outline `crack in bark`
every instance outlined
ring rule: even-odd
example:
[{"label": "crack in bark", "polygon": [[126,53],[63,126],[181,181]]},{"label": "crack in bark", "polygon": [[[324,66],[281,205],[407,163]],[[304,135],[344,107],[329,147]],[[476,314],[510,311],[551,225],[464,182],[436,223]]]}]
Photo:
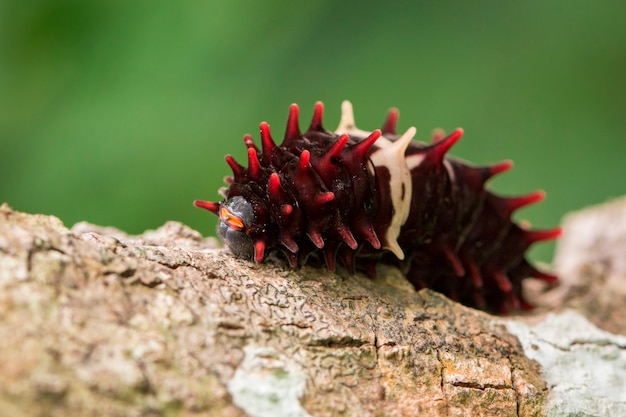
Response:
[{"label": "crack in bark", "polygon": [[487,389],[506,390],[513,390],[513,387],[507,385],[489,384],[490,383],[483,384],[467,381],[454,381],[449,384],[456,387],[475,389],[483,391]]},{"label": "crack in bark", "polygon": [[507,355],[506,358],[509,365],[509,369],[511,377],[511,386],[515,393],[516,416],[519,417],[520,409],[520,401],[521,393],[518,391],[516,381],[517,378],[514,371],[516,369],[510,356],[511,355]]},{"label": "crack in bark", "polygon": [[436,352],[436,357],[439,362],[440,370],[439,376],[440,382],[440,387],[442,398],[444,402],[446,415],[449,416],[450,414],[450,408],[449,404],[448,397],[445,390],[445,379],[444,370],[445,370],[441,356],[440,352],[438,349]]},{"label": "crack in bark", "polygon": [[370,344],[362,340],[356,339],[349,337],[344,337],[340,338],[315,339],[307,344],[307,346],[315,347],[338,348],[351,348],[355,347],[359,348],[365,346],[371,346]]},{"label": "crack in bark", "polygon": [[222,321],[217,324],[217,327],[226,330],[244,330],[246,327],[240,324],[231,322],[226,322]]},{"label": "crack in bark", "polygon": [[284,326],[290,326],[295,327],[299,329],[311,329],[312,327],[312,326],[308,324],[304,324],[298,323],[288,322],[290,323],[285,323],[281,325]]}]

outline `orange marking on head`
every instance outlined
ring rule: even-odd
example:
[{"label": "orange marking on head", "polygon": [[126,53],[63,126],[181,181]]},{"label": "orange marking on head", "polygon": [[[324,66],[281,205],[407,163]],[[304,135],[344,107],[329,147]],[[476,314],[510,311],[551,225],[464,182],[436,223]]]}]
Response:
[{"label": "orange marking on head", "polygon": [[227,224],[231,229],[236,230],[242,230],[246,228],[241,218],[232,214],[226,207],[222,207],[220,211],[220,220]]}]

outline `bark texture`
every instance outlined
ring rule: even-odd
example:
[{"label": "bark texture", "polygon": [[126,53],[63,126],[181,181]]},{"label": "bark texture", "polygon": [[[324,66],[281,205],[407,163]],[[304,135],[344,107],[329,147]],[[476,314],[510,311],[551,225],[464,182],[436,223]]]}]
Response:
[{"label": "bark texture", "polygon": [[359,275],[345,276],[307,267],[293,272],[276,262],[259,265],[235,259],[196,232],[174,221],[155,231],[132,237],[116,230],[80,224],[69,231],[56,217],[18,213],[5,204],[0,207],[0,416],[41,416],[94,415],[117,416],[324,416],[543,416],[548,391],[538,364],[526,357],[518,339],[508,332],[500,319],[459,305],[429,290],[416,292],[396,269],[381,266],[376,280]]},{"label": "bark texture", "polygon": [[568,306],[579,311],[598,327],[613,333],[626,335],[626,196],[570,214],[564,220],[564,233],[559,243],[555,258],[555,265],[562,278],[562,286],[550,296],[554,303]]}]

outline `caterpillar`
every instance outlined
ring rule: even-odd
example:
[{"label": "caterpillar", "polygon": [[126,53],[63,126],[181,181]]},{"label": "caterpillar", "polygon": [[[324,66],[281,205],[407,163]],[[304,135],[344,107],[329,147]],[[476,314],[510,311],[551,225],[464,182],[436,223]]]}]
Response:
[{"label": "caterpillar", "polygon": [[224,200],[217,202],[195,200],[195,206],[211,211],[219,217],[217,231],[227,247],[237,256],[261,262],[271,253],[281,254],[293,268],[309,263],[322,262],[333,272],[339,262],[351,273],[358,269],[374,275],[377,262],[396,264],[417,289],[428,287],[466,305],[500,313],[533,307],[522,295],[522,280],[531,277],[556,285],[557,277],[534,267],[525,257],[526,250],[533,243],[557,238],[561,232],[559,228],[544,230],[529,230],[510,220],[513,211],[544,199],[543,191],[507,198],[491,193],[484,185],[490,178],[512,168],[512,162],[506,161],[490,166],[473,166],[445,155],[464,133],[460,128],[447,135],[437,130],[430,145],[413,140],[417,129],[411,127],[401,135],[395,133],[400,111],[394,108],[390,110],[382,128],[368,133],[356,127],[351,102],[343,101],[340,124],[334,132],[324,129],[322,122],[324,103],[315,103],[312,120],[306,132],[301,133],[299,126],[299,106],[291,104],[284,140],[278,146],[273,139],[267,122],[260,123],[261,148],[257,147],[250,135],[244,135],[249,165],[244,167],[228,154],[225,158],[234,175],[224,178],[227,186],[219,190]]}]

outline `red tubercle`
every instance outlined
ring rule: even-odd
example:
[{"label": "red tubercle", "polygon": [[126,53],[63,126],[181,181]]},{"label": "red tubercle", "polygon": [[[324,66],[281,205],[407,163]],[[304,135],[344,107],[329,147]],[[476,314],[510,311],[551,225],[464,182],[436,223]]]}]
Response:
[{"label": "red tubercle", "polygon": [[251,179],[256,180],[260,180],[261,170],[261,166],[258,157],[256,149],[252,148],[248,148],[248,173]]},{"label": "red tubercle", "polygon": [[297,244],[291,236],[284,235],[286,236],[281,236],[280,241],[280,243],[292,253],[297,254],[299,250],[299,248]]},{"label": "red tubercle", "polygon": [[438,128],[433,131],[432,136],[431,142],[434,143],[436,143],[440,141],[445,138],[445,131],[442,129]]},{"label": "red tubercle", "polygon": [[455,252],[450,248],[446,246],[443,246],[442,249],[444,255],[448,261],[454,272],[457,277],[463,277],[465,274],[465,270],[460,260]]},{"label": "red tubercle", "polygon": [[323,131],[324,129],[322,123],[323,116],[324,106],[322,102],[319,101],[315,103],[314,109],[314,113],[310,125],[308,129],[310,131]]},{"label": "red tubercle", "polygon": [[325,154],[318,158],[311,160],[311,163],[320,177],[323,178],[326,183],[331,183],[336,177],[336,171],[339,164],[338,158],[339,158],[346,145],[349,140],[349,136],[345,134],[340,136],[336,142],[332,146]]},{"label": "red tubercle", "polygon": [[269,123],[263,121],[260,125],[260,132],[262,144],[263,154],[265,157],[269,158],[274,150],[277,146],[273,139],[271,135]]},{"label": "red tubercle", "polygon": [[218,215],[220,206],[220,204],[216,202],[204,201],[199,200],[195,200],[194,202],[194,206],[205,209],[217,215]]},{"label": "red tubercle", "polygon": [[301,134],[299,127],[299,109],[298,105],[294,103],[290,106],[290,110],[284,140],[282,146],[288,146],[288,142],[300,138]]},{"label": "red tubercle", "polygon": [[546,272],[535,269],[535,270],[530,276],[541,280],[551,285],[553,285],[557,284],[559,280],[557,276],[555,274],[551,274]]},{"label": "red tubercle", "polygon": [[255,249],[254,259],[256,263],[261,263],[263,260],[266,246],[265,242],[261,240],[257,240],[254,245]]},{"label": "red tubercle", "polygon": [[349,140],[349,136],[346,134],[342,134],[333,145],[326,153],[323,158],[329,160],[333,158],[338,158],[341,153]]},{"label": "red tubercle", "polygon": [[457,128],[449,135],[445,138],[438,141],[432,144],[427,150],[427,156],[431,157],[438,161],[442,161],[449,150],[460,140],[464,133],[463,129]]},{"label": "red tubercle", "polygon": [[315,203],[316,204],[320,206],[325,204],[335,199],[335,195],[334,193],[329,191],[330,192],[319,193],[321,194],[316,195],[314,199]]},{"label": "red tubercle", "polygon": [[324,246],[324,241],[320,233],[315,230],[308,230],[307,235],[311,241],[318,249],[322,249]]},{"label": "red tubercle", "polygon": [[510,170],[513,166],[513,161],[509,160],[506,160],[502,162],[488,167],[487,168],[487,169],[489,173],[489,177],[492,177],[501,173],[503,173]]},{"label": "red tubercle", "polygon": [[289,216],[293,211],[293,206],[290,204],[285,204],[281,206],[281,214],[285,217]]},{"label": "red tubercle", "polygon": [[396,134],[397,123],[399,118],[399,110],[396,108],[391,108],[388,113],[387,117],[384,124],[382,128],[382,134],[387,135],[387,134],[392,135]]},{"label": "red tubercle", "polygon": [[274,201],[278,201],[280,198],[280,179],[277,173],[272,173],[270,176],[268,184],[268,192],[270,199]]},{"label": "red tubercle", "polygon": [[351,154],[358,160],[364,160],[368,155],[371,148],[381,136],[382,134],[381,130],[375,130],[368,136],[365,139],[351,147]]},{"label": "red tubercle", "polygon": [[356,250],[358,248],[358,244],[351,231],[345,225],[341,224],[337,225],[337,230],[339,235],[342,239],[345,244],[349,246],[352,250]]},{"label": "red tubercle", "polygon": [[525,231],[525,238],[529,245],[538,242],[545,241],[554,240],[561,236],[563,230],[559,227],[556,228],[543,230],[529,230]]},{"label": "red tubercle", "polygon": [[542,201],[545,197],[545,192],[541,190],[535,192],[520,196],[510,197],[495,197],[499,203],[500,209],[509,216],[514,212],[522,208]]},{"label": "red tubercle", "polygon": [[360,222],[355,229],[359,235],[367,241],[375,249],[381,249],[381,243],[378,237],[371,224],[363,222]]},{"label": "red tubercle", "polygon": [[225,160],[230,167],[234,174],[235,178],[239,178],[243,175],[244,169],[244,167],[237,162],[231,155],[226,155]]},{"label": "red tubercle", "polygon": [[301,154],[299,160],[299,167],[300,171],[304,172],[308,171],[310,164],[310,153],[308,150],[304,150]]},{"label": "red tubercle", "polygon": [[475,261],[471,259],[464,259],[464,262],[469,272],[470,278],[471,278],[473,287],[476,289],[482,288],[484,282],[483,281],[480,270],[477,265]]},{"label": "red tubercle", "polygon": [[530,264],[526,261],[523,261],[518,267],[518,274],[525,276],[530,277],[536,278],[547,283],[552,286],[558,284],[558,277],[551,273],[546,272],[536,268]]},{"label": "red tubercle", "polygon": [[500,290],[504,293],[507,294],[511,292],[513,288],[511,282],[507,276],[503,273],[499,271],[496,271],[492,273],[492,277],[493,277]]},{"label": "red tubercle", "polygon": [[244,142],[247,148],[254,148],[257,152],[259,151],[251,135],[249,134],[245,134],[244,137]]}]

